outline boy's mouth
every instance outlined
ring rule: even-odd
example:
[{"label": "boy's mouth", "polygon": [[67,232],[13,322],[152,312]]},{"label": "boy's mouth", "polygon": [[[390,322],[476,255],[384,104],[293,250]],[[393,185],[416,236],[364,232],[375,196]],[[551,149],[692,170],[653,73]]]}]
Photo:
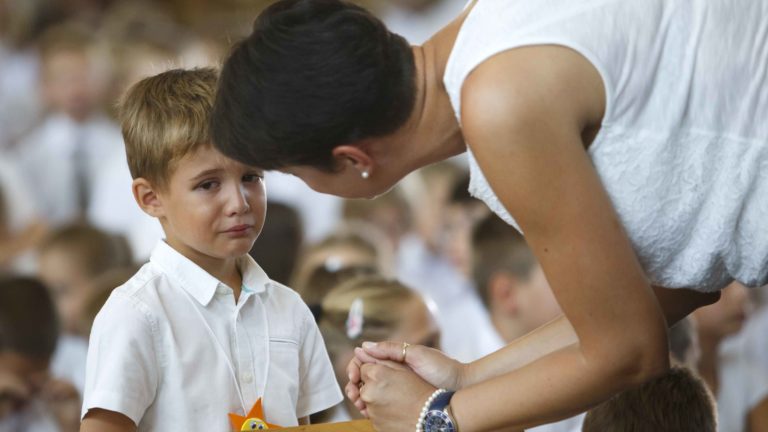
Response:
[{"label": "boy's mouth", "polygon": [[252,225],[248,225],[244,224],[242,225],[238,225],[230,228],[223,232],[228,233],[233,233],[237,234],[238,233],[242,233],[246,232],[252,228]]}]

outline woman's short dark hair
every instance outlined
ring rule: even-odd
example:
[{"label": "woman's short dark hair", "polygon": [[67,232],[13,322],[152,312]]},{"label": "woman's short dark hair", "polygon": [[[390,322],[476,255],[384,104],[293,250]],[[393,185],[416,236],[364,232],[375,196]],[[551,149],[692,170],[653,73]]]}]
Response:
[{"label": "woman's short dark hair", "polygon": [[363,8],[342,0],[281,0],[270,6],[256,19],[252,34],[234,47],[221,72],[218,93],[212,115],[212,137],[216,146],[225,154],[244,163],[269,170],[298,165],[311,166],[331,172],[335,169],[331,152],[334,147],[367,138],[388,135],[403,125],[412,112],[415,98],[415,70],[412,50],[405,39],[388,31],[380,20]]}]

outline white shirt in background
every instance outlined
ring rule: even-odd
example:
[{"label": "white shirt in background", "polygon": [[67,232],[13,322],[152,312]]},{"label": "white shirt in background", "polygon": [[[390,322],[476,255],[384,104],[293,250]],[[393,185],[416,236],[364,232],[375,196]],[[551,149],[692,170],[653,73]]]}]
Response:
[{"label": "white shirt in background", "polygon": [[88,202],[90,202],[94,185],[99,183],[98,174],[104,161],[110,160],[117,152],[124,152],[123,140],[118,126],[105,117],[97,115],[82,123],[78,123],[63,115],[54,114],[50,116],[37,128],[21,142],[17,148],[19,165],[42,217],[51,225],[58,226],[69,223],[77,219],[81,214],[78,182],[78,169],[84,173]]},{"label": "white shirt in background", "polygon": [[64,380],[74,385],[82,398],[84,392],[88,346],[87,342],[84,338],[68,335],[61,335],[58,340],[57,345],[51,360],[50,369],[51,374],[56,378]]},{"label": "white shirt in background", "polygon": [[718,424],[718,432],[743,432],[749,411],[768,397],[768,307],[763,307],[746,322],[742,330],[737,334],[725,340],[721,345],[719,351],[720,368],[718,374],[719,388],[717,396]]},{"label": "white shirt in background", "polygon": [[298,211],[302,222],[305,243],[313,243],[319,241],[334,230],[340,221],[342,201],[339,197],[315,192],[302,181],[296,177],[275,171],[265,173],[265,184],[268,198],[270,202],[279,202],[289,205]]},{"label": "white shirt in background", "polygon": [[397,259],[398,279],[408,286],[432,300],[437,308],[436,320],[441,331],[441,348],[444,353],[462,362],[472,361],[491,353],[505,345],[492,325],[488,313],[470,282],[447,260],[430,252],[419,238],[410,234],[401,240]]},{"label": "white shirt in background", "polygon": [[91,408],[100,408],[122,413],[138,424],[138,431],[230,431],[228,412],[244,416],[259,398],[263,398],[265,421],[283,426],[296,426],[297,419],[338,404],[342,397],[322,339],[310,311],[295,292],[269,279],[260,267],[247,254],[237,262],[243,275],[243,290],[236,304],[232,290],[166,244],[160,242],[146,265],[128,282],[114,291],[96,319],[92,330],[89,349],[83,415]]},{"label": "white shirt in background", "polygon": [[431,36],[458,16],[462,11],[468,0],[438,0],[434,5],[422,11],[415,11],[393,5],[384,11],[381,18],[389,30],[404,37],[412,44],[418,45],[428,40]]},{"label": "white shirt in background", "polygon": [[125,151],[113,153],[110,158],[103,161],[96,174],[97,181],[92,184],[91,199],[87,215],[89,221],[97,227],[106,231],[124,236],[131,248],[135,262],[140,263],[146,262],[155,246],[164,236],[161,225],[158,220],[146,214],[135,201],[132,190],[132,178],[127,162]]}]

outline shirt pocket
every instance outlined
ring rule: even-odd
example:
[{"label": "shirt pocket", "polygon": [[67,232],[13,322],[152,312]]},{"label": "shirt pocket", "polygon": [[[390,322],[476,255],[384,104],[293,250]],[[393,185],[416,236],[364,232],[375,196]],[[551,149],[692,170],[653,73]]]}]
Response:
[{"label": "shirt pocket", "polygon": [[278,409],[284,416],[290,413],[295,423],[296,407],[299,396],[299,385],[301,377],[299,354],[299,343],[294,339],[273,337],[269,339],[270,361],[266,392],[268,396],[265,399],[265,408],[272,407],[273,411]]}]

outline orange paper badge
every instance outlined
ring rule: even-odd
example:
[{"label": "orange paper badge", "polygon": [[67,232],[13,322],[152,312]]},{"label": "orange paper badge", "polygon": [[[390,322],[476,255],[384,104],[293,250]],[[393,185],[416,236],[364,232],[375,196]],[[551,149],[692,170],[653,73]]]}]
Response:
[{"label": "orange paper badge", "polygon": [[247,431],[273,429],[280,429],[281,426],[269,423],[266,421],[262,405],[262,400],[260,397],[251,409],[246,417],[230,413],[229,415],[230,421],[235,431]]}]

